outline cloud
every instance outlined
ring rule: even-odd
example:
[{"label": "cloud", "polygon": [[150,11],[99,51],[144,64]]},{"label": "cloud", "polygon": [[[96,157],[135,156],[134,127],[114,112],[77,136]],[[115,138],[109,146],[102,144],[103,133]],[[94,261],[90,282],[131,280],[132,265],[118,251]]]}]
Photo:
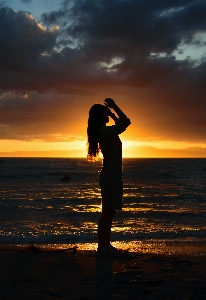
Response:
[{"label": "cloud", "polygon": [[30,89],[34,88],[37,78],[40,65],[39,60],[42,55],[50,54],[55,44],[58,28],[53,28],[50,30],[45,29],[41,24],[38,24],[34,17],[28,13],[20,12],[4,7],[0,9],[0,26],[1,30],[0,39],[1,46],[0,57],[0,64],[1,68],[0,71],[2,75],[1,88],[6,90],[17,89],[25,89],[27,85]]},{"label": "cloud", "polygon": [[[50,90],[50,93],[42,94],[36,92],[20,93],[13,92],[3,93],[0,97],[0,135],[1,139],[35,140],[39,140],[51,142],[65,142],[82,140],[82,131],[77,127],[76,121],[78,124],[78,109],[80,102],[76,101],[74,95],[72,98],[64,95],[60,96]],[[72,108],[74,110],[71,110],[71,102],[74,102]]]},{"label": "cloud", "polygon": [[[188,45],[195,44],[194,37],[199,32],[206,30],[206,24],[204,16],[206,9],[206,4],[201,1],[167,1],[167,3],[150,1],[146,3],[141,1],[90,1],[64,1],[64,7],[54,12],[41,14],[45,25],[54,27],[50,29],[46,29],[35,20],[31,15],[2,8],[0,25],[3,33],[0,41],[4,46],[1,53],[1,63],[5,72],[3,88],[8,89],[12,87],[12,81],[14,89],[24,88],[24,83],[31,90],[48,90],[52,88],[66,92],[69,86],[77,86],[82,83],[96,86],[108,83],[140,87],[154,85],[161,85],[169,82],[188,86],[197,84],[202,86],[206,83],[203,79],[205,75],[204,58],[198,69],[194,67],[194,61],[192,57],[184,60],[177,60],[173,53],[181,43]],[[114,68],[109,66],[117,58],[122,60]],[[17,80],[11,81],[11,76],[20,73]],[[69,8],[66,4],[70,4]]]},{"label": "cloud", "polygon": [[33,1],[31,0],[21,0],[22,3],[31,3]]},{"label": "cloud", "polygon": [[[196,0],[140,1],[128,0],[99,1],[89,0],[70,1],[64,0],[61,7],[56,11],[49,13],[42,13],[42,24],[38,23],[31,14],[4,7],[0,8],[0,42],[2,46],[0,50],[0,74],[1,78],[0,87],[4,96],[0,101],[0,106],[3,107],[2,122],[3,126],[20,126],[18,134],[38,136],[44,123],[45,134],[49,133],[49,126],[45,125],[51,118],[60,124],[56,128],[52,127],[52,134],[65,133],[63,123],[66,118],[65,112],[73,98],[79,103],[83,98],[89,105],[94,96],[105,95],[105,90],[112,95],[120,95],[120,102],[124,103],[124,95],[129,95],[127,105],[133,118],[132,123],[136,131],[136,139],[144,138],[143,134],[138,133],[139,126],[149,129],[141,132],[147,132],[146,138],[188,140],[206,141],[205,134],[206,125],[204,113],[205,109],[206,65],[206,52],[198,56],[198,50],[206,45],[206,2]],[[28,129],[23,131],[23,124],[30,124]],[[184,56],[185,49],[192,55]],[[4,136],[11,131],[7,127]],[[28,110],[30,118],[25,117]],[[196,49],[194,56],[191,49]],[[10,117],[6,120],[5,113]],[[137,107],[134,112],[133,106]],[[23,97],[27,94],[28,98]]]}]

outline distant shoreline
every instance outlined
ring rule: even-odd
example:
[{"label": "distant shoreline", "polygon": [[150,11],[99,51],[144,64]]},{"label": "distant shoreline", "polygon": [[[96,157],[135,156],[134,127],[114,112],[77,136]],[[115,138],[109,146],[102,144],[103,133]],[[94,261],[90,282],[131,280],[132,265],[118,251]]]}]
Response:
[{"label": "distant shoreline", "polygon": [[[127,148],[123,148],[123,158],[206,158],[206,148],[196,147],[191,147],[180,149],[158,149],[154,147],[150,146],[132,146]],[[4,152],[0,152],[0,158],[9,157],[16,157],[16,158],[20,157],[51,158],[61,158],[59,157],[66,158],[86,158],[87,156],[86,149],[75,149],[71,150],[61,150],[39,151],[22,151]]]},{"label": "distant shoreline", "polygon": [[[156,240],[134,241],[126,241],[128,242],[120,241],[113,241],[112,243],[115,247],[124,251],[129,251],[128,253],[136,253],[143,255],[147,254],[152,255],[186,256],[192,257],[199,256],[206,257],[206,241],[179,241],[171,240],[173,241],[161,240]],[[84,241],[86,242],[60,243],[20,243],[22,244],[16,243],[0,244],[0,251],[6,251],[41,252],[61,252],[74,250],[74,251],[95,251],[96,254],[97,244],[93,242],[88,242]]]}]

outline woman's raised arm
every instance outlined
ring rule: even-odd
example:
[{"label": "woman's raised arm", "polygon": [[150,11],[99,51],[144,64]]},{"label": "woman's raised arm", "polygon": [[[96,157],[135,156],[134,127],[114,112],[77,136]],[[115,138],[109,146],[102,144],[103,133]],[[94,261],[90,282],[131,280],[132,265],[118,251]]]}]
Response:
[{"label": "woman's raised arm", "polygon": [[[106,106],[109,108],[112,108],[117,114],[119,118],[119,120],[128,122],[129,123],[131,123],[130,120],[117,105],[114,101],[114,100],[110,98],[106,98],[104,101]],[[113,118],[115,122],[118,121],[118,119],[112,112],[108,114]]]}]

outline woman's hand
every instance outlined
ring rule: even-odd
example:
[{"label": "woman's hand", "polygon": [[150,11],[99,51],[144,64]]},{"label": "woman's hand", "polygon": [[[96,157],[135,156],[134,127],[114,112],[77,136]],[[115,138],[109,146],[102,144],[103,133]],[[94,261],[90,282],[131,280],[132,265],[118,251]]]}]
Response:
[{"label": "woman's hand", "polygon": [[115,122],[119,122],[117,121],[119,120],[116,116],[110,109],[107,105],[106,107],[107,113],[109,117],[111,117]]},{"label": "woman's hand", "polygon": [[116,105],[113,99],[111,98],[106,98],[104,101],[104,103],[107,107],[112,108],[114,108],[115,104]]}]

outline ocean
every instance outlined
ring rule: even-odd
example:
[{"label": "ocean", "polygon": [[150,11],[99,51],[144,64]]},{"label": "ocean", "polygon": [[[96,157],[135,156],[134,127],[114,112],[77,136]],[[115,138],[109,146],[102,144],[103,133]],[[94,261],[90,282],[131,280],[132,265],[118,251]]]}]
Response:
[{"label": "ocean", "polygon": [[[60,158],[3,158],[0,168],[0,245],[49,245],[54,248],[64,248],[73,245],[83,245],[83,247],[92,249],[96,248],[97,234],[97,224],[101,211],[101,196],[98,184],[98,174],[101,169],[101,161],[94,163],[89,163],[86,159]],[[176,252],[185,247],[196,253],[204,255],[206,242],[206,159],[123,159],[124,203],[123,211],[117,212],[114,219],[111,238],[113,243],[131,251],[156,252],[164,253],[164,251]],[[61,180],[67,173],[72,178],[67,182]]]}]

